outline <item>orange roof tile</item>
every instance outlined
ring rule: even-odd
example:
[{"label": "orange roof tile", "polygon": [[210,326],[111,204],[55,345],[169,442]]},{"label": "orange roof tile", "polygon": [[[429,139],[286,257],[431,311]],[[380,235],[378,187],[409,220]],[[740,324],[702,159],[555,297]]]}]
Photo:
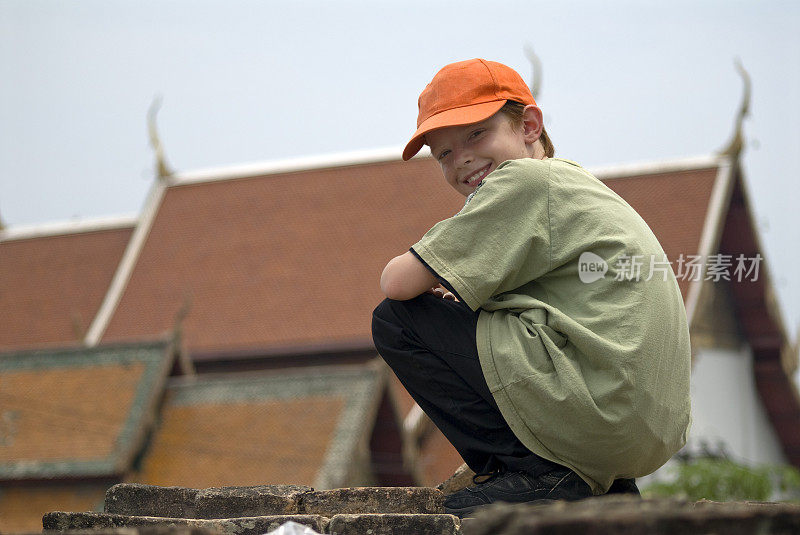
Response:
[{"label": "orange roof tile", "polygon": [[161,416],[161,425],[144,465],[143,472],[136,478],[144,483],[165,486],[183,486],[197,488],[275,484],[313,485],[344,404],[344,398],[339,396],[316,396],[297,400],[221,403],[207,403],[188,406],[174,406],[168,398]]},{"label": "orange roof tile", "polygon": [[323,488],[347,484],[351,462],[358,457],[356,448],[365,435],[371,431],[377,406],[385,386],[380,374],[374,366],[342,366],[269,374],[260,373],[224,374],[177,381],[170,387],[162,410],[160,423],[139,473],[132,476],[138,482],[168,486],[206,487],[275,484],[302,484]]},{"label": "orange roof tile", "polygon": [[132,226],[122,228],[27,238],[0,240],[0,309],[5,311],[0,327],[0,350],[21,349],[53,344],[79,343],[83,334],[93,319],[106,292],[132,232]]},{"label": "orange roof tile", "polygon": [[145,368],[143,362],[86,367],[15,370],[5,371],[0,377],[0,398],[4,419],[4,439],[0,444],[0,463],[83,461],[109,457],[115,446],[114,442],[126,422],[136,389]]},{"label": "orange roof tile", "polygon": [[171,364],[171,356],[165,342],[138,345],[6,353],[0,354],[0,480],[15,480],[72,477],[109,477],[124,473],[144,438],[143,427],[150,418]]}]

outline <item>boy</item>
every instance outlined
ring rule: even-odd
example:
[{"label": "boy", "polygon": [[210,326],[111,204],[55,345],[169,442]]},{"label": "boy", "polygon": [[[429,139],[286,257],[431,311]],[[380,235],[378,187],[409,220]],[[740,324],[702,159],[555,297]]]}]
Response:
[{"label": "boy", "polygon": [[407,161],[426,143],[440,165],[446,182],[468,199],[459,214],[436,224],[406,253],[389,261],[379,281],[386,298],[374,311],[372,330],[376,347],[415,400],[449,440],[474,472],[489,478],[445,498],[446,512],[462,516],[487,503],[561,499],[574,500],[621,489],[637,492],[632,479],[655,471],[684,445],[690,419],[689,393],[690,349],[685,310],[677,282],[658,241],[641,217],[621,198],[574,162],[556,158],[543,128],[541,112],[521,76],[503,64],[477,59],[444,66],[419,97],[418,129],[402,153]]}]

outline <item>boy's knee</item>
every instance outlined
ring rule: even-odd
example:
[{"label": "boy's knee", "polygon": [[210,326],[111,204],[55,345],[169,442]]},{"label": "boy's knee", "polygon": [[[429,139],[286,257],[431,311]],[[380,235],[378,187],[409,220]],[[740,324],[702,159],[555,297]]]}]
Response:
[{"label": "boy's knee", "polygon": [[373,331],[375,324],[375,319],[378,318],[385,320],[392,316],[392,305],[393,301],[387,298],[377,305],[372,314],[373,318]]},{"label": "boy's knee", "polygon": [[409,301],[392,300],[387,298],[377,305],[373,312],[372,321],[372,333],[373,341],[377,349],[395,347],[401,343],[402,335],[405,325],[408,321],[409,311],[408,312]]},{"label": "boy's knee", "polygon": [[409,300],[394,300],[387,298],[382,301],[373,311],[373,325],[374,327],[376,318],[390,323],[399,324],[403,322],[402,318],[409,314],[411,309],[422,296],[417,297]]},{"label": "boy's knee", "polygon": [[389,299],[384,299],[374,310],[372,316],[372,325],[371,329],[374,342],[377,348],[386,334],[396,322],[396,316],[393,310],[393,301]]}]

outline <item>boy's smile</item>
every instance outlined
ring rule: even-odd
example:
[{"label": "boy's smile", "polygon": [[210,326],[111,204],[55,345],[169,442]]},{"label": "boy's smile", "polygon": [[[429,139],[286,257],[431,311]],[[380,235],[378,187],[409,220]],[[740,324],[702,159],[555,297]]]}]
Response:
[{"label": "boy's smile", "polygon": [[489,172],[491,168],[491,164],[487,164],[487,165],[471,174],[466,177],[463,181],[466,184],[471,187],[476,187]]},{"label": "boy's smile", "polygon": [[467,196],[474,191],[487,175],[497,168],[503,161],[534,156],[533,149],[526,136],[524,124],[514,125],[507,115],[501,112],[497,112],[489,118],[474,124],[441,128],[427,133],[424,139],[430,147],[432,154],[440,164],[446,181],[462,195]]}]

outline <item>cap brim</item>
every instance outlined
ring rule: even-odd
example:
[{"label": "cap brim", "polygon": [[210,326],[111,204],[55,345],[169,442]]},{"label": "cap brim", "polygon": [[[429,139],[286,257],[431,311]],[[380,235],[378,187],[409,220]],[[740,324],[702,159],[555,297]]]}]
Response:
[{"label": "cap brim", "polygon": [[411,159],[422,147],[425,143],[423,138],[426,133],[441,128],[466,125],[481,121],[490,117],[500,110],[507,101],[499,100],[455,108],[444,111],[430,117],[420,125],[404,149],[402,156],[404,161]]}]

